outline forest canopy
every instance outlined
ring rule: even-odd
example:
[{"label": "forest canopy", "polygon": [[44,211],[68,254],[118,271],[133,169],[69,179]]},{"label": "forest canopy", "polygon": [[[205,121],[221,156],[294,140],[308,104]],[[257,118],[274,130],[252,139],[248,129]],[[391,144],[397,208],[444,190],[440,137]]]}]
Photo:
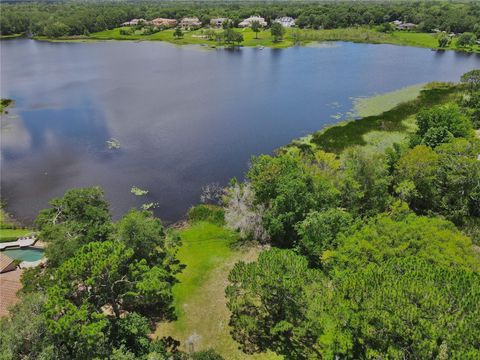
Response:
[{"label": "forest canopy", "polygon": [[179,19],[188,16],[197,16],[206,26],[212,17],[227,17],[237,24],[243,19],[255,14],[262,16],[268,23],[280,16],[290,16],[296,19],[296,24],[301,28],[341,28],[364,25],[370,26],[383,24],[396,20],[417,24],[420,31],[429,31],[436,29],[458,33],[470,32],[478,34],[480,21],[480,4],[476,2],[461,3],[436,1],[426,2],[296,2],[289,1],[265,4],[261,3],[224,2],[220,3],[205,2],[192,4],[188,2],[157,2],[153,1],[137,2],[78,2],[22,2],[0,3],[2,18],[0,25],[0,35],[6,35],[23,33],[48,36],[83,35],[117,27],[124,22],[136,18],[143,18],[149,20],[159,17]]}]

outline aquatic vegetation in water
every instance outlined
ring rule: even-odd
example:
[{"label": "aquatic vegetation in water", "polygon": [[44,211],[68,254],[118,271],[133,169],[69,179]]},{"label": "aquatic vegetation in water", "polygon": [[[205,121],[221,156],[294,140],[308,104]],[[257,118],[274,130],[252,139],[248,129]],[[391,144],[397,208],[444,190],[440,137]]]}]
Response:
[{"label": "aquatic vegetation in water", "polygon": [[342,115],[341,113],[338,113],[334,115],[329,116],[332,118],[337,120],[341,119]]},{"label": "aquatic vegetation in water", "polygon": [[119,149],[120,147],[120,143],[117,139],[113,138],[108,139],[106,142],[108,149]]},{"label": "aquatic vegetation in water", "polygon": [[132,193],[137,196],[142,196],[148,194],[148,190],[143,190],[135,186],[134,185],[131,189],[131,193]]},{"label": "aquatic vegetation in water", "polygon": [[141,205],[142,210],[149,210],[155,208],[156,208],[160,205],[159,204],[158,202],[153,202],[149,203],[146,203]]}]

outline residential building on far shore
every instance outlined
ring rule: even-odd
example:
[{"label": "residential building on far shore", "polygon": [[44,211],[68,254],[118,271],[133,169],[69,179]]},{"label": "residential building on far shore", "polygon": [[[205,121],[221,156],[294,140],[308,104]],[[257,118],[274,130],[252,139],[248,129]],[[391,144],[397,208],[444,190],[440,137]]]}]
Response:
[{"label": "residential building on far shore", "polygon": [[291,17],[287,17],[286,15],[285,17],[281,17],[274,20],[275,23],[279,23],[284,27],[289,28],[295,26],[295,20]]},{"label": "residential building on far shore", "polygon": [[197,29],[201,27],[202,25],[201,21],[196,17],[188,18],[186,17],[181,20],[180,25],[183,29],[189,29],[187,30]]},{"label": "residential building on far shore", "polygon": [[226,21],[231,21],[230,19],[226,18],[214,18],[210,20],[210,25],[213,27],[221,28]]},{"label": "residential building on far shore", "polygon": [[149,20],[149,24],[159,27],[168,28],[175,27],[177,24],[178,23],[176,19],[160,18],[156,18],[150,21]]},{"label": "residential building on far shore", "polygon": [[245,19],[238,24],[239,27],[250,27],[252,23],[252,22],[257,21],[259,22],[261,26],[267,26],[267,23],[263,17],[257,16],[252,16],[246,19]]},{"label": "residential building on far shore", "polygon": [[124,26],[135,26],[141,23],[148,23],[145,19],[139,18],[141,19],[133,19],[129,21],[125,22],[120,25]]},{"label": "residential building on far shore", "polygon": [[392,22],[392,25],[398,30],[412,30],[416,28],[417,26],[416,24],[410,23],[405,23],[399,20],[396,20]]}]

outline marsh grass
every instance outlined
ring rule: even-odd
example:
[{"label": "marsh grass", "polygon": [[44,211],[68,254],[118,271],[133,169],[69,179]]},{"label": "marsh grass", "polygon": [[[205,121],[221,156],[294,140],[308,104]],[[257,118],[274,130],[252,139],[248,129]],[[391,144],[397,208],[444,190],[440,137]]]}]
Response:
[{"label": "marsh grass", "polygon": [[421,91],[419,96],[415,99],[400,104],[389,110],[377,115],[368,116],[358,120],[354,120],[335,125],[314,133],[311,139],[311,143],[325,151],[329,152],[340,153],[346,148],[355,145],[368,145],[368,138],[367,134],[374,132],[380,132],[383,136],[387,136],[392,133],[396,133],[394,137],[398,138],[400,134],[408,135],[414,129],[411,119],[420,109],[447,102],[459,91],[459,87],[451,84],[436,84]]}]

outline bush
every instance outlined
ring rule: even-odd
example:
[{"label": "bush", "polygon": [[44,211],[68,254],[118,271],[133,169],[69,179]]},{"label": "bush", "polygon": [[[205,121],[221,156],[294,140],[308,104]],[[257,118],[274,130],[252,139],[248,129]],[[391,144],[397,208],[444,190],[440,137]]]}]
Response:
[{"label": "bush", "polygon": [[215,224],[222,225],[224,224],[224,210],[220,207],[214,205],[210,205],[200,204],[193,207],[189,209],[187,216],[189,221],[193,222],[202,221],[207,221]]}]

